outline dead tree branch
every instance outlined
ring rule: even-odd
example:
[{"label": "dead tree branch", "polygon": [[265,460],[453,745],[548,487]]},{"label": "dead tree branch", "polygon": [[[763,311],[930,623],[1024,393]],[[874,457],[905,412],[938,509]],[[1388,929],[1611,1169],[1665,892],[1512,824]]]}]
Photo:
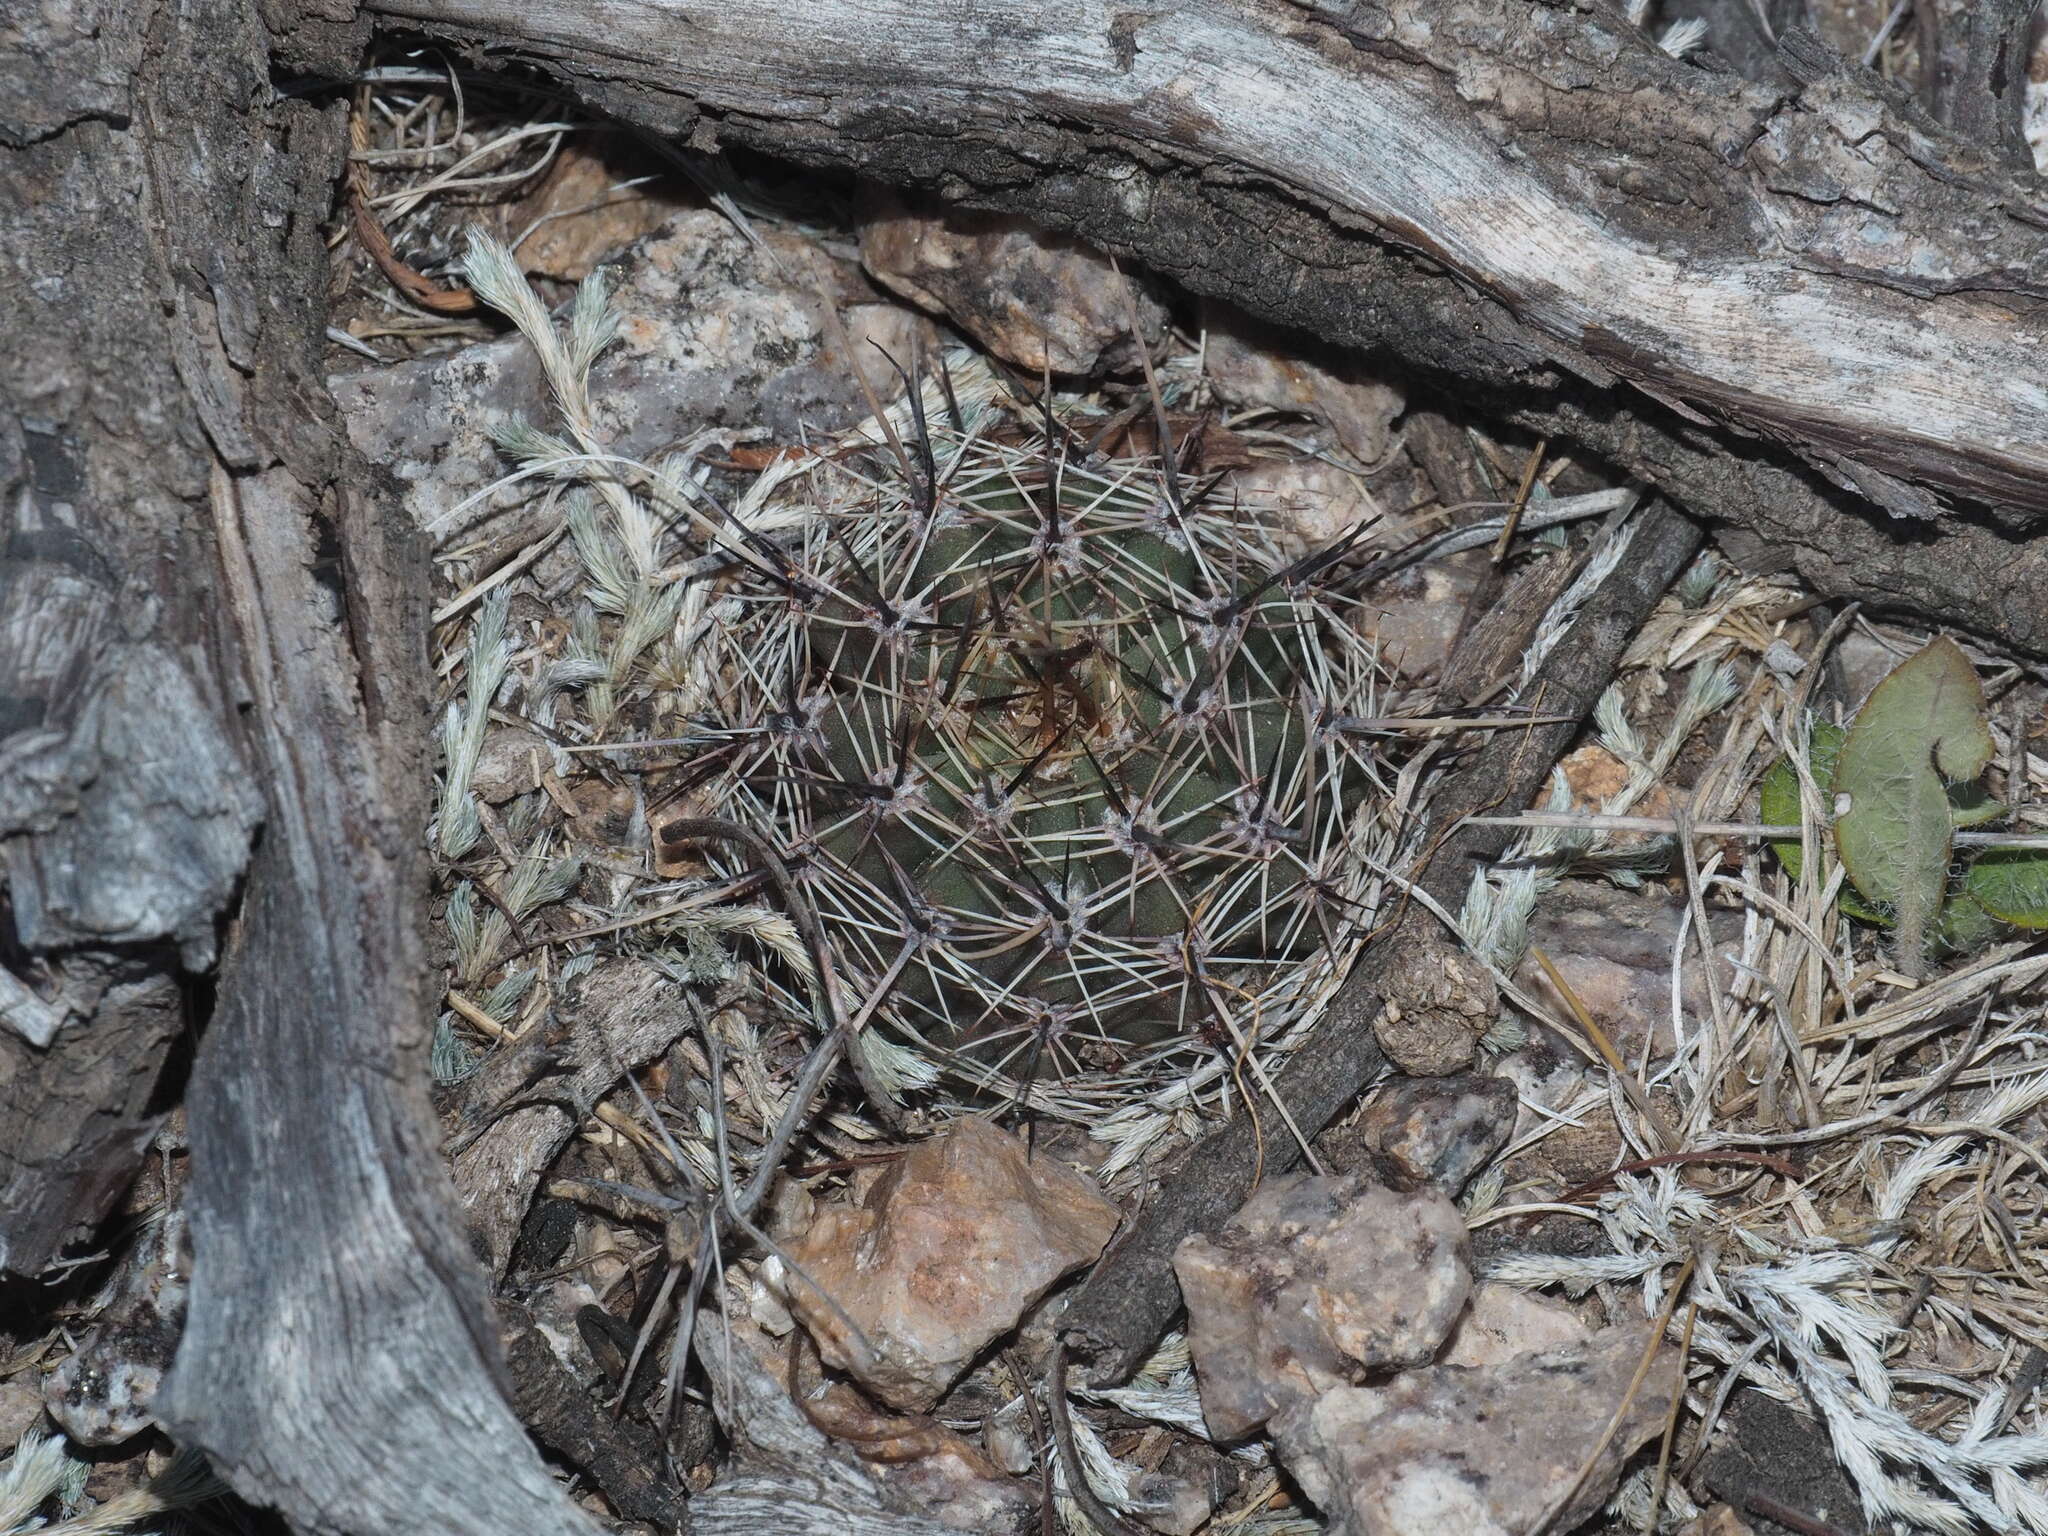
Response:
[{"label": "dead tree branch", "polygon": [[2040,301],[2048,295],[2048,198],[2041,183],[1796,29],[1779,36],[1786,87],[1673,61],[1608,7],[1518,0],[1212,0],[1145,11],[1098,0],[1048,8],[1034,0],[822,0],[808,5],[631,0],[604,9],[520,0],[375,0],[380,13],[554,73],[596,107],[680,136],[702,150],[730,144],[927,189],[967,206],[1023,211],[1251,312],[1398,363],[1478,406],[1616,463],[1728,531],[1745,562],[1788,561],[1821,590],[1926,613],[2048,655],[2048,550],[2025,539],[2048,504],[2048,392]]}]

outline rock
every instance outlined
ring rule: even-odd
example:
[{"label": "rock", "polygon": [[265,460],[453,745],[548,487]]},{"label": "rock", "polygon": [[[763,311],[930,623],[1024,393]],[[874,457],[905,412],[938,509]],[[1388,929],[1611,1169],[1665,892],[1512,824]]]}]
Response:
[{"label": "rock", "polygon": [[1567,1304],[1512,1286],[1490,1281],[1479,1284],[1441,1359],[1441,1364],[1469,1367],[1495,1366],[1524,1354],[1540,1353],[1576,1346],[1589,1337],[1591,1330]]},{"label": "rock", "polygon": [[680,204],[662,192],[663,181],[616,191],[615,184],[629,176],[607,156],[573,139],[564,142],[551,169],[532,195],[491,209],[499,238],[508,242],[529,231],[515,253],[524,271],[563,281],[579,281],[604,260],[635,240],[654,231],[677,214]]},{"label": "rock", "polygon": [[848,1384],[827,1382],[809,1393],[801,1405],[808,1420],[831,1437],[855,1448],[862,1459],[886,1468],[895,1498],[957,1528],[977,1532],[1015,1521],[1033,1502],[1025,1486],[1017,1484],[959,1433],[923,1414],[895,1415],[879,1411]]},{"label": "rock", "polygon": [[[1357,476],[1325,461],[1311,458],[1258,459],[1236,472],[1229,484],[1249,502],[1272,509],[1282,530],[1293,535],[1294,553],[1325,547],[1374,515],[1376,510]],[[1375,535],[1371,541],[1376,548],[1381,540]]]},{"label": "rock", "polygon": [[1021,1394],[982,1420],[983,1446],[990,1460],[1004,1472],[1022,1476],[1038,1464],[1038,1449],[1032,1436],[1032,1420],[1025,1398]]},{"label": "rock", "polygon": [[497,805],[540,786],[539,774],[549,771],[554,760],[550,746],[539,734],[514,727],[493,728],[486,736],[470,781],[470,790],[487,804]]},{"label": "rock", "polygon": [[[1035,377],[1049,366],[1054,374],[1089,375],[1136,366],[1125,303],[1109,261],[1086,246],[1017,217],[950,210],[927,214],[884,196],[861,227],[861,261],[878,283],[928,310],[942,315],[988,350]],[[1135,277],[1126,277],[1148,347],[1165,334],[1165,309]]]},{"label": "rock", "polygon": [[[1530,922],[1530,943],[1545,952],[1628,1063],[1637,1061],[1647,1043],[1651,1060],[1667,1058],[1675,1046],[1671,1015],[1671,961],[1685,911],[1685,898],[1656,885],[1629,892],[1601,882],[1569,881],[1558,885],[1539,905]],[[1688,1033],[1712,1017],[1696,939],[1688,933],[1681,974],[1681,1005]],[[1572,1015],[1532,955],[1517,972],[1518,985],[1566,1019]],[[1738,929],[1739,913],[1709,914],[1718,942]]]},{"label": "rock", "polygon": [[1417,946],[1416,956],[1389,978],[1382,992],[1384,1006],[1373,1027],[1380,1044],[1397,1070],[1410,1076],[1440,1076],[1464,1071],[1475,1062],[1478,1041],[1490,1026],[1498,1010],[1497,990],[1490,975],[1478,960],[1439,940]]},{"label": "rock", "polygon": [[49,1414],[72,1440],[84,1446],[116,1445],[153,1426],[153,1402],[182,1335],[191,1269],[190,1239],[183,1207],[173,1207],[144,1227],[108,1289],[96,1326],[45,1382],[45,1403]]},{"label": "rock", "polygon": [[1334,1169],[1356,1166],[1363,1152],[1375,1151],[1396,1157],[1453,1199],[1506,1142],[1514,1127],[1518,1105],[1515,1085],[1505,1077],[1477,1074],[1456,1074],[1439,1078],[1403,1078],[1391,1080],[1368,1101],[1357,1123],[1318,1138],[1317,1149]]},{"label": "rock", "polygon": [[1466,1304],[1471,1289],[1462,1216],[1444,1196],[1392,1163],[1342,1176],[1290,1175],[1265,1184],[1217,1234],[1186,1238],[1173,1261],[1189,1314],[1188,1334],[1206,1422],[1217,1439],[1238,1439],[1290,1405],[1375,1372],[1431,1360]]},{"label": "rock", "polygon": [[1038,1529],[1036,1489],[1002,1474],[958,1434],[931,1419],[882,1414],[843,1384],[821,1385],[791,1400],[788,1353],[758,1333],[735,1304],[722,1313],[708,1307],[697,1317],[694,1352],[712,1385],[714,1409],[729,1438],[730,1452],[710,1486],[692,1489],[689,1529],[711,1536],[768,1531],[933,1532],[934,1524],[978,1536],[1029,1536]]},{"label": "rock", "polygon": [[1836,679],[1839,695],[1846,707],[1845,719],[1853,719],[1877,684],[1898,666],[1908,652],[1895,650],[1861,629],[1852,627],[1842,636],[1828,656],[1828,666],[1832,678]]},{"label": "rock", "polygon": [[1166,1536],[1192,1536],[1211,1520],[1216,1510],[1216,1503],[1207,1490],[1188,1478],[1174,1476],[1163,1471],[1139,1472],[1131,1478],[1128,1492],[1131,1502],[1128,1513],[1141,1524]]},{"label": "rock", "polygon": [[[989,1344],[1006,1333],[1059,1279],[1100,1256],[1122,1215],[1091,1181],[1042,1153],[1031,1157],[1020,1139],[979,1118],[967,1118],[905,1152],[857,1205],[821,1206],[809,1230],[789,1245],[789,1256],[812,1284],[785,1272],[780,1281],[790,1313],[814,1336],[825,1362],[848,1372],[890,1407],[919,1410],[930,1408]],[[849,1332],[847,1317],[866,1342]]]},{"label": "rock", "polygon": [[[1571,812],[1600,814],[1606,802],[1626,788],[1632,775],[1630,765],[1597,743],[1588,743],[1567,754],[1558,764],[1571,793]],[[1674,800],[1669,786],[1656,782],[1629,808],[1628,815],[1667,818],[1672,815]],[[1616,832],[1606,835],[1617,846],[1644,846],[1651,842],[1656,833]],[[1548,809],[1548,785],[1539,792],[1535,809]]]},{"label": "rock", "polygon": [[1346,452],[1363,466],[1376,465],[1388,455],[1392,424],[1406,406],[1403,394],[1381,382],[1361,377],[1340,363],[1323,364],[1290,354],[1286,337],[1235,312],[1211,312],[1203,357],[1206,371],[1219,398],[1239,409],[1268,409],[1311,416],[1328,425]]},{"label": "rock", "polygon": [[[862,371],[885,404],[902,393],[896,373],[862,337],[873,336],[905,359],[913,330],[935,340],[930,324],[898,305],[879,303],[858,274],[805,237],[767,225],[760,230],[768,251],[758,252],[721,214],[690,209],[632,246],[612,269],[620,335],[593,368],[591,391],[600,434],[614,453],[646,459],[707,428],[760,429],[778,444],[798,443],[807,432],[836,431],[868,416],[866,398],[827,324],[825,305],[839,304]],[[455,352],[337,375],[329,380],[355,447],[404,485],[406,509],[418,523],[429,525],[512,468],[491,439],[492,429],[519,421],[555,433],[560,426],[540,364],[523,337],[512,335]],[[530,485],[497,492],[492,507],[513,506],[533,493]]]},{"label": "rock", "polygon": [[1484,569],[1485,551],[1468,551],[1418,565],[1371,586],[1361,598],[1361,614],[1370,622],[1381,660],[1407,681],[1418,683],[1441,678],[1459,634],[1465,611]]},{"label": "rock", "polygon": [[32,1373],[23,1373],[0,1381],[0,1455],[12,1450],[26,1433],[41,1426],[45,1410],[45,1399],[42,1384]]},{"label": "rock", "polygon": [[[1381,1387],[1339,1387],[1277,1415],[1271,1427],[1283,1460],[1329,1521],[1328,1536],[1527,1536],[1559,1502],[1607,1429],[1650,1342],[1650,1324],[1607,1328],[1579,1345],[1480,1368],[1441,1365],[1397,1375]],[[1661,1430],[1681,1381],[1677,1352],[1660,1342],[1659,1354],[1609,1442],[1546,1530],[1568,1532],[1610,1498],[1628,1456]]]}]

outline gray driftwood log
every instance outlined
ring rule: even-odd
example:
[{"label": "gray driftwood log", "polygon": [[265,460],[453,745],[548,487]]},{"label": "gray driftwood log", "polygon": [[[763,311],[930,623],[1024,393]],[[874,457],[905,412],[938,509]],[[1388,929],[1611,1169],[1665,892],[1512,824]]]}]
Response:
[{"label": "gray driftwood log", "polygon": [[[1465,401],[1612,461],[1728,531],[1748,563],[1787,560],[1823,591],[1920,611],[2048,656],[2048,547],[2028,538],[2048,510],[2047,187],[2012,161],[2010,141],[1958,132],[1797,28],[1783,32],[1763,82],[1670,59],[1601,0],[1196,0],[1156,7],[1101,0],[619,0],[598,10],[560,0],[371,0],[378,11],[553,73],[592,104],[710,149],[735,145],[929,189],[953,203],[1024,211],[1249,311],[1452,386]],[[1952,116],[1993,129],[1997,114],[1970,108],[1995,82],[2011,98],[2010,49],[1998,49],[2000,80],[1955,83]]]},{"label": "gray driftwood log", "polygon": [[[0,844],[9,888],[0,985],[0,1265],[32,1273],[102,1221],[179,1084],[170,1041],[204,1026],[185,1096],[193,1155],[191,1319],[158,1411],[243,1491],[313,1532],[586,1531],[511,1413],[480,1269],[460,1234],[424,1094],[428,966],[421,939],[425,557],[337,432],[319,375],[325,225],[345,149],[342,100],[378,17],[554,74],[589,103],[713,147],[736,144],[1039,217],[1241,307],[1459,390],[1467,402],[1615,461],[1758,555],[1778,550],[1822,589],[1918,610],[2048,655],[2047,547],[2027,539],[2048,506],[2048,403],[2039,314],[2048,279],[2041,183],[2014,161],[2009,3],[1964,36],[1926,111],[1788,29],[1778,50],[1745,33],[1751,79],[1669,61],[1604,6],[1526,0],[1201,1],[1143,8],[1091,0],[377,0],[78,0],[9,15],[0,91]],[[218,944],[223,957],[213,993],[194,978]]]}]

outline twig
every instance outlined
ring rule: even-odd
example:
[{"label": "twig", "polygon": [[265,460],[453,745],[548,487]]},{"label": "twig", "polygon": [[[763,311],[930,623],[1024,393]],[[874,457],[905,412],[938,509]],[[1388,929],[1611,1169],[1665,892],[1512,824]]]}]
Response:
[{"label": "twig", "polygon": [[1497,566],[1505,557],[1519,526],[1548,446],[1548,438],[1543,438],[1527,457],[1516,494],[1505,517],[1497,540],[1491,552],[1491,562]]},{"label": "twig", "polygon": [[1063,1338],[1055,1343],[1047,1376],[1047,1405],[1052,1424],[1054,1440],[1068,1492],[1089,1520],[1110,1536],[1149,1536],[1146,1532],[1127,1521],[1106,1506],[1089,1483],[1076,1451],[1066,1388],[1067,1368],[1067,1344]]},{"label": "twig", "polygon": [[351,113],[350,130],[354,152],[349,159],[347,173],[350,206],[355,232],[366,253],[390,281],[414,303],[439,314],[470,314],[479,306],[475,295],[469,288],[445,289],[398,258],[383,227],[372,210],[367,169],[360,155],[369,149],[368,133],[361,110]]},{"label": "twig", "polygon": [[1611,1040],[1570,985],[1540,947],[1532,946],[1529,951],[1614,1076],[1632,1105],[1668,1153],[1679,1152],[1678,1137],[1649,1101],[1646,1093],[1628,1069]]},{"label": "twig", "polygon": [[1928,1100],[1946,1091],[1970,1062],[1983,1038],[1992,1000],[1988,993],[1963,1046],[1932,1081],[1892,1104],[1848,1120],[1835,1122],[1809,1131],[1764,1135],[1724,1134],[1719,1146],[1756,1148],[1815,1145],[1901,1117]]},{"label": "twig", "polygon": [[[1476,815],[1465,818],[1464,825],[1480,827],[1589,829],[1593,830],[1678,835],[1681,827],[1677,818],[1589,813],[1528,811],[1512,815]],[[1787,824],[1734,821],[1692,821],[1689,828],[1695,836],[1725,836],[1791,839],[1801,836],[1802,828],[1796,823]],[[2048,835],[1987,832],[1964,830],[1953,834],[1956,845],[1995,848],[2048,848]],[[1439,723],[1432,721],[1389,721],[1388,727]]]},{"label": "twig", "polygon": [[[810,954],[814,973],[810,978],[817,1021],[824,1038],[838,1042],[861,1085],[869,1107],[890,1130],[899,1134],[905,1129],[902,1110],[867,1068],[843,1007],[837,974],[810,901],[791,876],[779,852],[766,837],[736,822],[720,818],[679,818],[663,826],[660,840],[669,844],[708,839],[737,843],[751,851],[777,887],[789,917]],[[780,1152],[760,1165],[771,1171],[780,1158]]]},{"label": "twig", "polygon": [[1689,1305],[1680,1345],[1679,1386],[1674,1392],[1662,1439],[1650,1502],[1642,1527],[1642,1536],[1654,1536],[1660,1511],[1668,1484],[1670,1463],[1680,1416],[1685,1400],[1684,1381],[1699,1307],[1696,1302]]}]

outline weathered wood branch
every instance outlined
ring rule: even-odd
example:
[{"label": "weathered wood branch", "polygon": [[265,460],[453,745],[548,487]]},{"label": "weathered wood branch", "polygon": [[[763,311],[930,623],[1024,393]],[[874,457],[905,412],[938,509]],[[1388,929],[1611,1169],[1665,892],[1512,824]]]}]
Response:
[{"label": "weathered wood branch", "polygon": [[2048,504],[2048,382],[2041,301],[2048,296],[2048,198],[2041,183],[1799,32],[1785,36],[1780,61],[1797,88],[1778,88],[1672,61],[1604,6],[1527,0],[1213,0],[1146,10],[1102,0],[822,0],[794,7],[762,1],[620,0],[601,9],[513,0],[373,0],[377,12],[557,74],[595,106],[711,147],[729,143],[931,189],[961,204],[1025,211],[1213,295],[1337,345],[1390,357],[1483,407],[1617,462],[1695,512],[1746,532],[1745,556],[1787,558],[1823,590],[1920,610],[2048,655],[2048,553],[2023,539]]},{"label": "weathered wood branch", "polygon": [[[19,976],[0,984],[0,1102],[56,1105],[0,1129],[0,1262],[33,1269],[106,1208],[149,1133],[186,965],[201,965],[231,910],[225,970],[190,1088],[194,1262],[189,1329],[158,1410],[244,1491],[316,1531],[583,1531],[506,1406],[480,1276],[455,1224],[424,1095],[425,958],[418,934],[423,773],[420,554],[360,492],[317,376],[323,221],[344,145],[337,110],[277,96],[274,75],[348,76],[368,35],[348,2],[85,3],[24,17],[1,86],[0,486],[9,521],[0,569],[0,808]],[[2041,346],[2048,212],[2037,179],[2011,167],[2010,95],[1993,112],[1969,92],[2013,77],[2012,22],[1972,43],[1945,117],[2004,146],[1950,130],[1795,34],[1775,61],[1795,89],[1673,63],[1600,7],[1529,0],[1207,0],[1141,11],[1100,0],[615,1],[601,8],[495,0],[376,0],[378,13],[554,70],[596,105],[713,147],[728,142],[1038,216],[1214,296],[1459,389],[1471,403],[1607,457],[1761,545],[1781,547],[1821,588],[1923,610],[2048,656],[2048,548],[2024,539],[2048,507],[2048,385]],[[265,825],[246,869],[255,784]]]},{"label": "weathered wood branch", "polygon": [[[148,1135],[151,1092],[182,1019],[179,965],[205,966],[226,926],[217,996],[187,1087],[193,1256],[186,1331],[154,1413],[244,1494],[316,1532],[587,1533],[511,1411],[481,1275],[457,1221],[426,1092],[429,969],[424,945],[425,559],[392,509],[367,502],[318,371],[327,266],[322,234],[344,150],[344,108],[279,95],[273,69],[353,70],[367,29],[312,24],[283,46],[241,0],[175,4],[88,4],[10,16],[10,66],[0,78],[0,485],[11,519],[0,565],[0,834],[9,884],[7,1038],[0,1056],[0,1263],[33,1270],[121,1191]],[[76,1201],[68,1222],[53,1223],[51,1194]],[[46,1080],[64,1090],[19,1113]]]}]

